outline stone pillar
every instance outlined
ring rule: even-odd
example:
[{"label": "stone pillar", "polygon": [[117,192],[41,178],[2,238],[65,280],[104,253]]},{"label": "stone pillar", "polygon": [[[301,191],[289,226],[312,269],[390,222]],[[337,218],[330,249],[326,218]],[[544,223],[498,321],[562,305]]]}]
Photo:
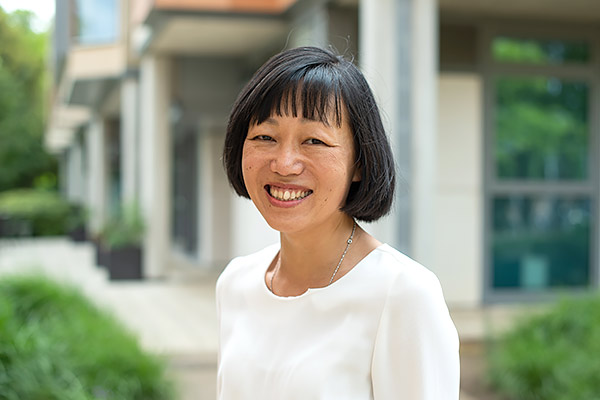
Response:
[{"label": "stone pillar", "polygon": [[58,182],[58,187],[59,193],[69,200],[73,200],[71,195],[72,189],[72,182],[70,182],[71,177],[72,173],[72,154],[71,149],[67,148],[56,156],[58,164],[57,178]]},{"label": "stone pillar", "polygon": [[69,200],[70,201],[78,203],[86,203],[87,199],[85,197],[85,190],[84,186],[86,181],[83,175],[85,169],[83,163],[83,150],[81,147],[81,142],[76,138],[66,152],[66,180],[63,181],[66,183],[66,195]]},{"label": "stone pillar", "polygon": [[87,206],[90,213],[90,222],[89,229],[93,235],[98,234],[105,222],[107,207],[107,174],[106,151],[104,128],[104,123],[100,116],[94,115],[91,119],[87,129],[86,135],[87,159],[88,164],[87,189]]},{"label": "stone pillar", "polygon": [[138,87],[137,74],[131,73],[124,78],[121,84],[121,133],[120,137],[121,143],[121,169],[122,203],[129,204],[135,203],[138,199],[138,193],[139,189],[138,176],[139,155],[138,142]]},{"label": "stone pillar", "polygon": [[148,278],[156,278],[164,276],[167,270],[170,251],[171,234],[171,144],[168,121],[168,107],[170,99],[170,59],[153,55],[147,55],[141,60],[140,79],[140,135],[139,139],[140,205],[145,218],[146,232],[144,243],[144,276]]},{"label": "stone pillar", "polygon": [[436,180],[436,162],[438,155],[437,143],[438,65],[438,5],[436,0],[412,0],[412,47],[411,51],[412,61],[412,144],[411,148],[413,154],[411,196],[413,205],[412,210],[413,217],[412,232],[413,242],[412,251],[415,258],[431,268],[435,268],[435,260],[432,244],[435,233],[436,214],[435,216],[437,187]]},{"label": "stone pillar", "polygon": [[381,240],[390,243],[425,264],[432,262],[428,248],[433,230],[434,212],[436,137],[437,28],[437,4],[435,0],[361,0],[359,8],[359,51],[362,69],[370,83],[381,109],[385,127],[389,133],[398,169],[398,188],[394,209],[391,215],[367,228]]},{"label": "stone pillar", "polygon": [[287,42],[287,48],[292,48],[302,46],[317,46],[321,47],[329,45],[328,40],[328,11],[322,1],[309,1],[304,3],[296,9],[291,17],[292,20],[290,33]]},{"label": "stone pillar", "polygon": [[410,170],[410,89],[411,85],[409,57],[410,39],[410,20],[406,13],[407,1],[385,0],[376,1],[361,0],[359,7],[359,52],[360,66],[372,89],[379,106],[386,131],[389,135],[397,166],[398,177],[397,184],[398,188],[392,214],[368,226],[368,230],[380,240],[391,244],[403,251],[410,253],[410,229],[411,225],[410,200],[407,196]]}]

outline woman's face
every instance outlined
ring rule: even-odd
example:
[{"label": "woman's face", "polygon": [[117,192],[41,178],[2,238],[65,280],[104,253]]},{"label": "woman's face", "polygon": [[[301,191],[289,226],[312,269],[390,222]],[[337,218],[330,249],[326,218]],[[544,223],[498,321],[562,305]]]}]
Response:
[{"label": "woman's face", "polygon": [[351,182],[360,180],[360,172],[355,163],[355,152],[352,134],[345,117],[341,127],[299,117],[283,116],[275,115],[258,125],[251,125],[244,143],[242,161],[244,183],[253,202],[271,227],[281,232],[309,232],[330,223],[338,223],[345,215],[340,209],[345,203]]}]

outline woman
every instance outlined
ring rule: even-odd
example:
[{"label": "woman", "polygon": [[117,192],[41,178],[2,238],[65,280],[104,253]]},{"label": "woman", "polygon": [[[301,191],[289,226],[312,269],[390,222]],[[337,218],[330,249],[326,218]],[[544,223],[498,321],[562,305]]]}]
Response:
[{"label": "woman", "polygon": [[240,94],[231,112],[222,159],[230,182],[238,195],[251,199],[269,225],[280,233],[280,243],[251,255],[232,260],[216,284],[220,335],[218,378],[218,399],[228,400],[349,399],[458,400],[459,387],[458,335],[448,312],[438,280],[429,270],[365,232],[356,221],[375,221],[390,211],[396,177],[392,154],[371,90],[359,70],[351,63],[325,50],[306,46],[281,52],[261,67]]}]

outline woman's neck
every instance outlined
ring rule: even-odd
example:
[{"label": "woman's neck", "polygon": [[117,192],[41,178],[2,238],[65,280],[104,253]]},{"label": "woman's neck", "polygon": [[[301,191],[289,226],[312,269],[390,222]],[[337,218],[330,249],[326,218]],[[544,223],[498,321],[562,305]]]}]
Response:
[{"label": "woman's neck", "polygon": [[[281,233],[281,248],[278,260],[275,264],[272,273],[274,273],[273,285],[276,293],[286,295],[298,295],[304,292],[309,288],[322,287],[327,286],[348,244],[348,240],[353,230],[354,221],[349,217],[345,216],[339,220],[320,227],[310,232],[286,233]],[[347,248],[349,254],[357,244],[364,232],[357,226],[351,245]],[[347,264],[353,257],[348,257]]]}]

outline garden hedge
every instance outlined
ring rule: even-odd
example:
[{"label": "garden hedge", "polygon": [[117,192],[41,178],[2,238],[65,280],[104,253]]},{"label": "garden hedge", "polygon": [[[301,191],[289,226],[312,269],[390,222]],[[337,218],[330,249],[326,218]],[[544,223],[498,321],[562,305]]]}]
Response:
[{"label": "garden hedge", "polygon": [[490,368],[489,372],[490,380],[500,393],[515,400],[600,400],[600,295],[590,297],[565,298],[545,313],[522,320],[509,332],[492,344],[489,361]]},{"label": "garden hedge", "polygon": [[97,400],[101,399],[120,400],[166,400],[174,398],[174,387],[171,381],[165,377],[165,361],[142,351],[135,337],[126,331],[112,316],[96,307],[76,290],[39,277],[0,277],[0,400]]}]

